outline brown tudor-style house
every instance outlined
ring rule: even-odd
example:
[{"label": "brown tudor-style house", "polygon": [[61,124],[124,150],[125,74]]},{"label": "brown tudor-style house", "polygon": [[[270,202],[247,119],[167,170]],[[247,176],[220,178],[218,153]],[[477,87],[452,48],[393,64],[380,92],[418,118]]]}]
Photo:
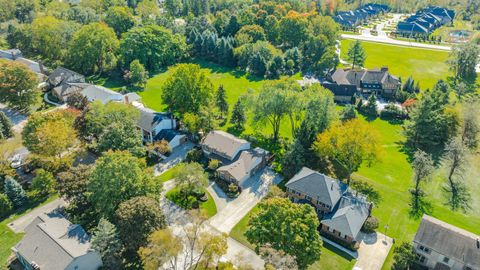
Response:
[{"label": "brown tudor-style house", "polygon": [[294,176],[289,181],[286,185],[287,196],[295,203],[307,203],[315,208],[321,224],[320,229],[322,235],[352,247],[358,246],[357,237],[364,223],[371,213],[372,204],[366,201],[363,197],[355,196],[348,190],[348,186],[337,180],[320,173],[304,167]]}]

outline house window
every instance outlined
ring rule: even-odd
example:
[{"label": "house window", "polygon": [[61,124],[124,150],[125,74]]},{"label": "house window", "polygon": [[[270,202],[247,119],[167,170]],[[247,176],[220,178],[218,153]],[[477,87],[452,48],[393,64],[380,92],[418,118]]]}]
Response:
[{"label": "house window", "polygon": [[448,257],[444,257],[443,262],[447,264],[449,263],[449,258]]},{"label": "house window", "polygon": [[421,245],[419,247],[420,250],[426,253],[430,253],[430,249]]},{"label": "house window", "polygon": [[312,201],[312,198],[310,196],[306,195],[305,198],[310,201]]},{"label": "house window", "polygon": [[426,260],[425,256],[418,254],[417,255],[417,261],[421,263],[425,264]]}]

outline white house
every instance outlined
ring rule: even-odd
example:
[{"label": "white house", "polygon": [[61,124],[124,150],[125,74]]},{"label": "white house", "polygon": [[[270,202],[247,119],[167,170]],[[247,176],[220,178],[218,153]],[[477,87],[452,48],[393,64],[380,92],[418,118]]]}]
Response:
[{"label": "white house", "polygon": [[21,241],[16,245],[12,249],[19,261],[25,269],[32,270],[42,269],[55,270],[94,270],[102,267],[102,261],[99,253],[91,249],[90,237],[80,225],[72,224],[65,218],[58,214],[41,214],[28,225],[25,230],[25,235]]},{"label": "white house", "polygon": [[137,127],[142,131],[143,140],[146,142],[152,142],[156,140],[161,139],[157,137],[160,132],[164,130],[175,130],[177,126],[176,120],[172,116],[170,113],[160,113],[148,108],[140,107],[136,107],[140,113],[140,117],[137,123]]}]

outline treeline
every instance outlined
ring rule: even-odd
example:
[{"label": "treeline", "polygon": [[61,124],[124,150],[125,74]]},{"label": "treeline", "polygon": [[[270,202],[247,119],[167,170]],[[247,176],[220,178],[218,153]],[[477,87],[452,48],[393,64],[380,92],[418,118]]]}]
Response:
[{"label": "treeline", "polygon": [[[316,3],[307,4],[303,1],[262,1],[255,3],[248,1],[165,1],[161,7],[153,0],[133,1],[82,1],[77,6],[58,1],[49,1],[38,3],[32,0],[16,0],[7,5],[0,13],[11,10],[8,14],[0,14],[0,21],[5,22],[3,30],[9,48],[19,48],[26,57],[40,60],[46,65],[52,68],[63,66],[87,75],[104,75],[113,72],[128,72],[132,61],[137,60],[150,72],[156,72],[179,61],[187,60],[191,57],[201,58],[231,67],[238,67],[260,77],[276,78],[284,74],[292,74],[300,70],[321,75],[336,67],[338,59],[334,48],[338,33],[338,26],[331,18],[319,15]],[[30,1],[32,5],[24,6],[24,2]],[[160,8],[166,11],[161,13]]]}]

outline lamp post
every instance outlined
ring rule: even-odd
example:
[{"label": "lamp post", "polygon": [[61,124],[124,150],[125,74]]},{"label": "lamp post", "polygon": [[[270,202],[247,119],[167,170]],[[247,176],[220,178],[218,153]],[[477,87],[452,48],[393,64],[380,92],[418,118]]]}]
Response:
[{"label": "lamp post", "polygon": [[385,238],[385,242],[387,242],[387,238],[386,234],[389,227],[387,223],[384,227],[385,231],[385,235],[384,233]]}]

